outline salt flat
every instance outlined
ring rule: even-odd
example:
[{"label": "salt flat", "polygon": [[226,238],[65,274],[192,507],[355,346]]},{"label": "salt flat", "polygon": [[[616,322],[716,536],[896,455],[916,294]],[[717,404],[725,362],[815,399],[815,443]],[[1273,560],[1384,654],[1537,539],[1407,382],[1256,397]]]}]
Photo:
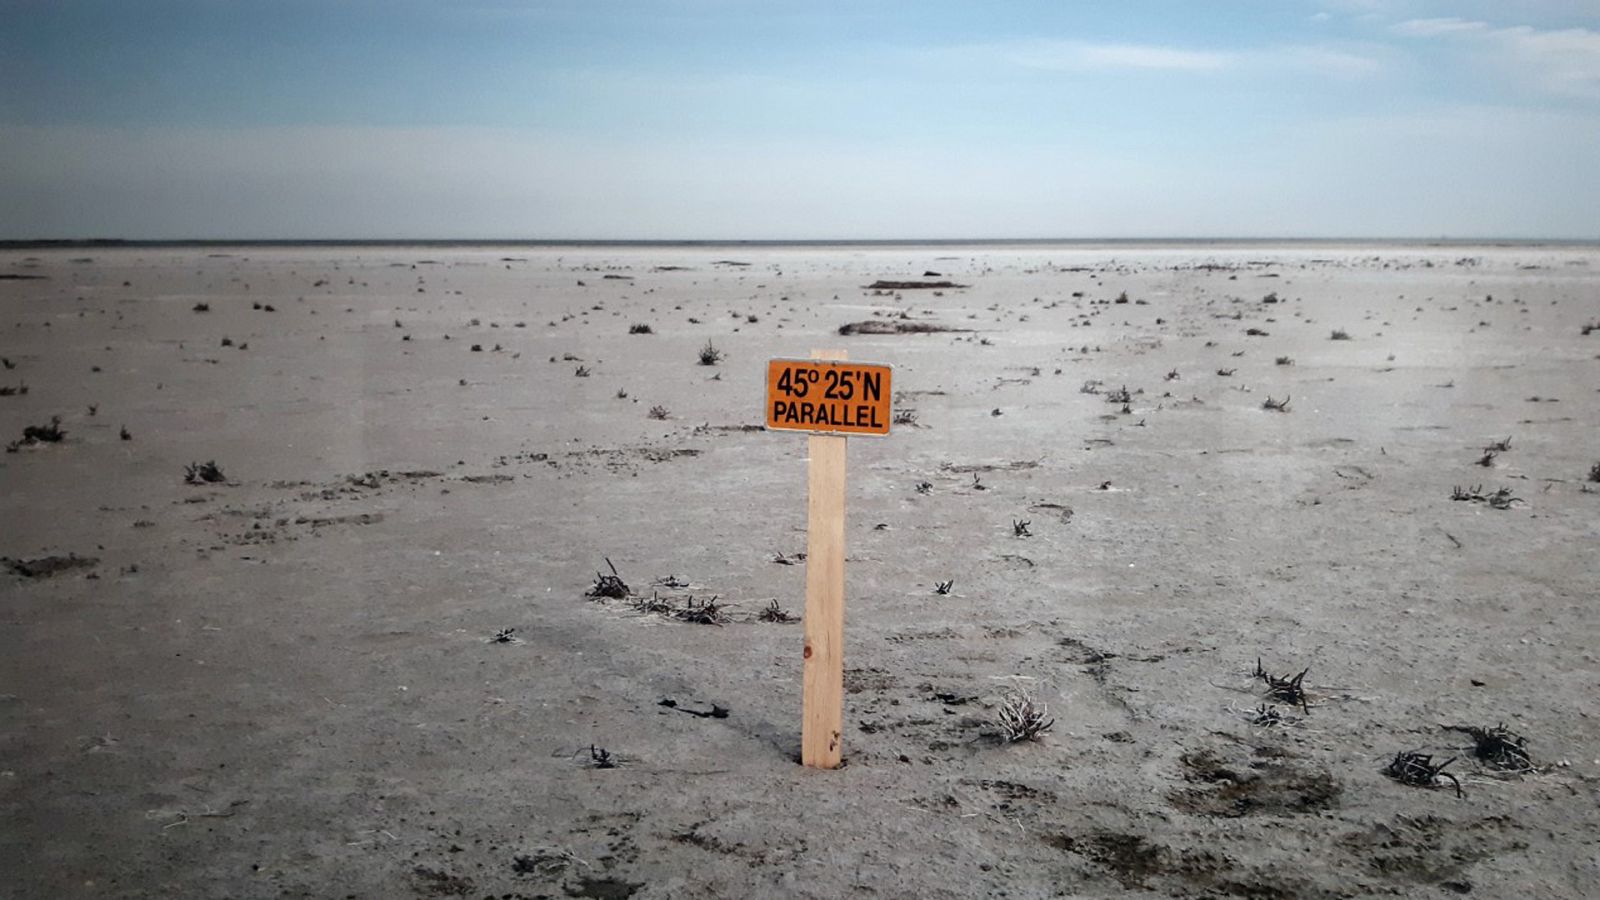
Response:
[{"label": "salt flat", "polygon": [[[1152,896],[1590,896],[1598,880],[1600,488],[1600,330],[1600,247],[1547,245],[982,245],[3,248],[0,293],[0,441],[0,475],[0,864],[10,896]],[[800,625],[761,621],[771,602],[796,615],[803,608],[806,438],[759,430],[766,360],[827,347],[894,366],[895,433],[850,443],[845,768],[830,773],[799,768]],[[585,594],[610,559],[637,599],[717,599],[726,621],[698,625]],[[992,737],[996,703],[1017,686],[1046,702],[1056,724],[1040,741],[1003,745]],[[1506,776],[1474,759],[1472,737],[1443,727],[1504,724],[1525,737],[1534,772]],[[1430,752],[1462,786],[1408,787],[1382,771],[1402,751]],[[1307,709],[1264,697],[1256,660],[1272,675],[1306,674]],[[862,320],[950,328],[930,333],[838,335]],[[959,287],[874,292],[877,280],[949,280]],[[187,465],[215,461],[226,481],[185,484]],[[59,416],[60,442],[20,439]],[[1256,725],[1263,703],[1287,719]]]}]

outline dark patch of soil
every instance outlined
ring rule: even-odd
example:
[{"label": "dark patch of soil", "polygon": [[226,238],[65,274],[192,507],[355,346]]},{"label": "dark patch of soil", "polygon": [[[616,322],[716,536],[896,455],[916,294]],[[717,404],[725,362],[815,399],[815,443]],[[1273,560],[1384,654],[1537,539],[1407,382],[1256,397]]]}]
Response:
[{"label": "dark patch of soil", "polygon": [[1110,832],[1093,832],[1086,835],[1076,837],[1064,834],[1044,836],[1045,842],[1056,848],[1077,854],[1109,870],[1109,874],[1125,887],[1143,887],[1149,879],[1164,872],[1169,851],[1161,845],[1147,842],[1142,836]]},{"label": "dark patch of soil", "polygon": [[95,557],[81,557],[74,554],[63,556],[55,555],[26,560],[22,559],[0,558],[0,564],[10,573],[28,578],[47,578],[73,569],[94,567],[100,561]]},{"label": "dark patch of soil", "polygon": [[1414,817],[1396,815],[1391,824],[1380,823],[1365,831],[1349,832],[1338,839],[1338,844],[1360,860],[1370,872],[1389,880],[1410,883],[1459,883],[1463,870],[1474,862],[1505,851],[1526,849],[1526,842],[1505,839],[1499,834],[1513,823],[1505,816],[1491,816],[1475,820],[1455,822],[1429,815]]},{"label": "dark patch of soil", "polygon": [[929,281],[925,280],[903,281],[879,280],[863,287],[869,290],[907,290],[930,289],[955,289],[968,287],[968,285],[959,284],[946,280]]},{"label": "dark patch of soil", "polygon": [[899,320],[866,320],[843,325],[837,330],[840,335],[868,334],[873,335],[919,334],[963,331],[967,329],[959,329],[936,323]]},{"label": "dark patch of soil", "polygon": [[1209,786],[1175,792],[1168,797],[1179,810],[1196,814],[1226,817],[1252,815],[1289,815],[1313,813],[1337,807],[1343,787],[1326,769],[1304,767],[1281,754],[1258,754],[1256,759],[1240,764],[1227,763],[1207,750],[1183,755],[1186,781]]},{"label": "dark patch of soil", "polygon": [[424,866],[417,866],[412,873],[419,892],[424,895],[439,896],[465,896],[472,892],[475,886],[472,880],[463,876],[456,876],[444,871]]},{"label": "dark patch of soil", "polygon": [[608,878],[582,878],[578,882],[564,885],[564,889],[568,896],[574,897],[591,898],[595,900],[626,900],[643,887],[644,883],[635,883],[607,877]]}]

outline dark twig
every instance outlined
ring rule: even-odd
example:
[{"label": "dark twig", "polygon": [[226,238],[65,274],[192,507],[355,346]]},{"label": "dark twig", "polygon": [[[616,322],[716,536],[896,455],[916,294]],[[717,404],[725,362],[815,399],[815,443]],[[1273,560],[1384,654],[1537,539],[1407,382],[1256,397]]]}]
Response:
[{"label": "dark twig", "polygon": [[1384,770],[1384,774],[1407,785],[1430,788],[1438,786],[1441,778],[1449,779],[1454,785],[1458,797],[1464,796],[1459,780],[1452,774],[1442,770],[1455,761],[1454,757],[1438,765],[1433,764],[1431,755],[1415,751],[1405,751],[1397,754]]},{"label": "dark twig", "polygon": [[1308,701],[1302,685],[1304,678],[1309,670],[1309,666],[1293,677],[1279,677],[1271,675],[1263,669],[1259,656],[1253,677],[1260,679],[1267,685],[1267,696],[1280,701],[1300,706],[1305,713],[1309,714]]},{"label": "dark twig", "polygon": [[1526,749],[1527,739],[1501,723],[1492,728],[1482,728],[1474,726],[1443,726],[1448,730],[1463,732],[1472,737],[1475,743],[1474,752],[1475,757],[1492,768],[1508,771],[1523,772],[1533,769],[1530,757]]},{"label": "dark twig", "polygon": [[611,575],[596,572],[595,582],[586,595],[591,598],[602,599],[620,599],[628,597],[632,593],[630,588],[621,578],[616,568],[609,559],[605,557],[605,562],[611,570]]}]

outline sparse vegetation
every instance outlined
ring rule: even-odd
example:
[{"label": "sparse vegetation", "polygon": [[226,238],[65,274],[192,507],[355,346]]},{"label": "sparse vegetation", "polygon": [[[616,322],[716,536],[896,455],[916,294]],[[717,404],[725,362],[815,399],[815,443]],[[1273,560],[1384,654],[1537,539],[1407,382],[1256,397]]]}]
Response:
[{"label": "sparse vegetation", "polygon": [[1533,767],[1526,747],[1527,739],[1511,730],[1502,723],[1492,728],[1483,728],[1472,726],[1445,726],[1450,730],[1466,733],[1474,739],[1474,756],[1491,768],[1507,771],[1520,772],[1530,771]]},{"label": "sparse vegetation", "polygon": [[1430,788],[1438,786],[1441,778],[1449,779],[1454,785],[1458,797],[1464,796],[1461,786],[1455,775],[1442,771],[1456,759],[1453,757],[1438,765],[1433,764],[1431,755],[1415,751],[1399,752],[1384,770],[1386,775],[1406,785]]},{"label": "sparse vegetation", "polygon": [[781,608],[777,600],[773,599],[758,615],[759,621],[771,623],[785,623],[794,622],[796,618]]},{"label": "sparse vegetation", "polygon": [[953,587],[953,578],[952,580],[936,581],[935,588],[936,595],[949,595]]},{"label": "sparse vegetation", "polygon": [[1053,719],[1049,718],[1046,706],[1037,700],[1026,689],[1017,688],[1009,690],[1002,699],[997,711],[995,723],[999,730],[999,736],[1003,743],[1013,743],[1025,740],[1037,740],[1054,726]]},{"label": "sparse vegetation", "polygon": [[698,356],[698,363],[703,366],[715,366],[725,358],[725,354],[720,349],[716,348],[709,339],[706,344],[700,349]]},{"label": "sparse vegetation", "polygon": [[580,365],[575,369],[574,374],[576,377],[585,378],[590,376],[591,371],[587,366]]},{"label": "sparse vegetation", "polygon": [[647,334],[654,334],[652,326],[646,323],[636,323],[629,326],[629,335]]},{"label": "sparse vegetation", "polygon": [[1236,369],[1232,368],[1220,368],[1216,370],[1216,374],[1220,377],[1231,377],[1236,373]]},{"label": "sparse vegetation", "polygon": [[610,575],[596,572],[595,581],[585,595],[592,599],[622,599],[628,597],[632,593],[630,587],[624,582],[616,568],[608,558],[604,559],[610,571]]},{"label": "sparse vegetation", "polygon": [[23,447],[37,445],[41,443],[58,443],[63,440],[67,432],[59,426],[61,421],[60,416],[53,416],[48,424],[42,425],[26,426],[22,438],[7,445],[7,452],[15,452]]},{"label": "sparse vegetation", "polygon": [[914,334],[949,332],[961,330],[935,323],[898,320],[893,321],[877,320],[868,320],[841,325],[837,333],[844,335],[866,334],[871,335]]},{"label": "sparse vegetation", "polygon": [[1289,412],[1290,408],[1291,396],[1287,396],[1281,401],[1275,401],[1269,395],[1263,403],[1263,409],[1271,411]]},{"label": "sparse vegetation", "polygon": [[1015,537],[1032,537],[1029,527],[1032,520],[1014,520],[1012,521],[1013,533]]},{"label": "sparse vegetation", "polygon": [[918,417],[917,411],[913,409],[902,409],[896,411],[892,421],[894,425],[916,426]]},{"label": "sparse vegetation", "polygon": [[1263,669],[1261,660],[1258,656],[1257,666],[1252,676],[1262,681],[1267,687],[1267,696],[1273,699],[1299,706],[1304,713],[1309,714],[1308,700],[1303,688],[1303,681],[1309,670],[1308,666],[1295,676],[1283,677],[1273,676]]},{"label": "sparse vegetation", "polygon": [[1341,341],[1348,341],[1352,339],[1349,333],[1342,329],[1336,329],[1331,332],[1330,340]]},{"label": "sparse vegetation", "polygon": [[660,405],[656,405],[651,407],[648,413],[649,418],[657,420],[666,420],[669,416],[669,412],[667,408]]},{"label": "sparse vegetation", "polygon": [[1292,357],[1286,356],[1277,356],[1274,363],[1279,366],[1291,366],[1295,364],[1295,362]]},{"label": "sparse vegetation", "polygon": [[184,480],[186,484],[195,485],[226,482],[226,477],[214,460],[203,463],[191,463],[186,466]]},{"label": "sparse vegetation", "polygon": [[1600,483],[1600,462],[1597,462],[1592,465],[1588,472],[1587,479],[1589,482]]},{"label": "sparse vegetation", "polygon": [[210,305],[205,302],[197,302],[192,308],[192,312],[202,313],[210,311]]}]

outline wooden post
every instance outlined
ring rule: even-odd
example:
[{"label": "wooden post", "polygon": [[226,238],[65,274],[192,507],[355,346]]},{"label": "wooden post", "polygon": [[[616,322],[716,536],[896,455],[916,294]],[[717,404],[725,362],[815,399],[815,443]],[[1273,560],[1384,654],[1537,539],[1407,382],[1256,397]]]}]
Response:
[{"label": "wooden post", "polygon": [[[802,764],[809,767],[838,768],[842,758],[845,517],[847,437],[831,435],[810,435],[809,439],[808,494],[808,544],[806,564],[806,599],[804,612]],[[848,356],[844,350],[812,350],[813,359],[844,360]]]}]

